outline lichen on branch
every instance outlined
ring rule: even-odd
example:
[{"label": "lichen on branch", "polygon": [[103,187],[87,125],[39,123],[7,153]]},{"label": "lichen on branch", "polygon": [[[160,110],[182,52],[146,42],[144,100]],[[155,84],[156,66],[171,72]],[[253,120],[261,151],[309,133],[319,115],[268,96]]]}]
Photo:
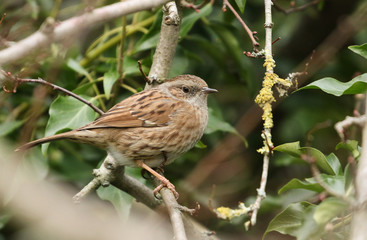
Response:
[{"label": "lichen on branch", "polygon": [[[278,87],[278,89],[288,89],[292,86],[292,82],[286,79],[281,79],[278,75],[274,73],[275,62],[273,58],[270,54],[266,54],[264,65],[263,65],[266,69],[266,70],[263,82],[263,86],[258,95],[256,96],[255,101],[263,110],[262,118],[264,122],[264,129],[269,129],[273,127],[272,103],[276,101],[273,95],[273,88],[276,84]],[[280,90],[277,91],[281,92]]]}]

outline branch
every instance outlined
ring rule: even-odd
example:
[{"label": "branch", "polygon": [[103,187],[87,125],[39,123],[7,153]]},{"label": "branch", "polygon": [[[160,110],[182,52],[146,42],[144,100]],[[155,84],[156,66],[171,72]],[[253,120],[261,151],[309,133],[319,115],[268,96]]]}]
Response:
[{"label": "branch", "polygon": [[339,122],[335,124],[335,128],[342,141],[345,141],[346,139],[345,133],[345,129],[351,126],[352,125],[357,125],[363,127],[364,127],[365,124],[367,120],[367,116],[366,115],[362,115],[362,116],[355,117],[347,116],[344,120]]},{"label": "branch", "polygon": [[223,3],[223,9],[225,12],[225,7],[228,6],[229,8],[233,13],[238,20],[242,25],[249,36],[252,42],[253,48],[254,49],[256,53],[258,51],[257,49],[260,45],[255,38],[255,36],[256,32],[251,31],[251,30],[246,24],[243,20],[235,10],[232,5],[227,1],[229,0],[224,0]]},{"label": "branch", "polygon": [[[187,238],[181,212],[177,206],[178,206],[178,204],[174,195],[168,188],[164,188],[162,189],[161,189],[160,193],[165,204],[170,218],[173,230],[175,240],[186,240]],[[157,185],[162,184],[156,178],[155,183]]]},{"label": "branch", "polygon": [[3,88],[4,91],[9,93],[10,92],[14,93],[17,91],[17,87],[21,84],[26,82],[43,84],[51,87],[55,90],[61,91],[67,95],[72,97],[78,100],[92,108],[92,109],[100,115],[102,115],[104,112],[92,103],[81,97],[68,90],[56,85],[46,81],[40,78],[36,79],[24,79],[12,76],[10,73],[5,73],[3,70],[3,74],[7,77],[7,80],[11,80],[15,82],[15,86],[14,86],[13,90],[7,90],[4,83]]},{"label": "branch", "polygon": [[260,183],[260,187],[257,191],[257,196],[255,202],[251,207],[251,220],[245,224],[249,226],[255,226],[257,218],[257,214],[261,204],[261,201],[265,198],[266,194],[265,190],[267,181],[269,162],[270,155],[273,147],[273,144],[271,140],[271,128],[273,127],[272,118],[272,108],[271,103],[275,101],[274,97],[272,95],[272,91],[271,89],[273,85],[269,85],[270,89],[267,89],[268,82],[274,83],[274,70],[272,69],[275,67],[275,63],[272,57],[272,26],[273,28],[271,8],[272,4],[271,0],[264,0],[265,12],[265,61],[264,65],[266,69],[265,75],[263,83],[263,87],[260,91],[259,95],[256,97],[255,101],[259,106],[263,108],[264,131],[262,135],[264,142],[264,147],[260,151],[264,155],[263,160],[263,167],[261,179]]},{"label": "branch", "polygon": [[[355,178],[356,200],[358,205],[354,213],[352,224],[352,234],[350,239],[364,239],[366,235],[364,230],[363,224],[367,219],[367,213],[366,209],[367,203],[367,190],[366,186],[367,182],[367,122],[365,121],[363,125],[362,136],[362,150],[357,171],[357,174]],[[367,113],[367,96],[365,99],[365,113]]]},{"label": "branch", "polygon": [[145,89],[149,89],[154,82],[155,81],[161,81],[169,77],[169,74],[178,42],[179,39],[181,19],[181,9],[176,4],[176,7],[173,7],[174,1],[171,1],[164,6],[163,11],[163,16],[161,26],[161,30],[159,40],[153,57],[153,61],[148,77],[150,81],[150,84],[146,84]]},{"label": "branch", "polygon": [[47,48],[52,43],[76,38],[81,33],[87,29],[120,17],[136,12],[153,8],[168,2],[168,0],[141,0],[137,1],[125,1],[116,3],[87,12],[80,16],[74,17],[64,21],[48,26],[47,31],[41,29],[28,37],[18,42],[7,48],[0,51],[0,65],[9,64],[13,63],[41,48]]},{"label": "branch", "polygon": [[124,166],[119,165],[114,158],[110,155],[108,155],[101,166],[93,171],[95,178],[88,184],[78,193],[73,197],[74,202],[78,203],[82,200],[89,194],[97,189],[101,186],[106,187],[111,184],[116,187],[132,196],[138,201],[153,209],[157,208],[162,202],[158,200],[153,196],[153,191],[143,184],[134,178],[127,176],[124,172]]}]

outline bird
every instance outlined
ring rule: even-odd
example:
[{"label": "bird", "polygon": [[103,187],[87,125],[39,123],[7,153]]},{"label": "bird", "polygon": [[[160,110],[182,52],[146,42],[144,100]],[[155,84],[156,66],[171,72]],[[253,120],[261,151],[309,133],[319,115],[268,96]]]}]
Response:
[{"label": "bird", "polygon": [[95,146],[106,150],[120,165],[132,167],[139,167],[149,172],[163,183],[153,190],[155,195],[162,187],[166,187],[172,191],[177,199],[179,195],[170,181],[153,169],[172,163],[178,157],[192,148],[201,139],[208,122],[208,113],[207,98],[209,94],[219,92],[215,89],[209,87],[204,80],[196,76],[187,74],[178,76],[168,79],[162,83],[147,90],[142,91],[127,98],[118,103],[94,121],[77,129],[32,141],[16,149],[16,151],[23,151],[37,145],[57,140],[66,139]]}]

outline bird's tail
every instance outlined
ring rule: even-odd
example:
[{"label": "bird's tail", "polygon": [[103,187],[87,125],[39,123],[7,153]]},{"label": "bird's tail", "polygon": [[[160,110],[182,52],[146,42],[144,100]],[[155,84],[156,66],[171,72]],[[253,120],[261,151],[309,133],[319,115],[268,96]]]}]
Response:
[{"label": "bird's tail", "polygon": [[58,140],[69,138],[69,139],[72,138],[72,132],[74,131],[70,131],[68,132],[62,133],[46,137],[27,143],[17,148],[15,151],[23,151],[38,145],[41,144],[53,141]]}]

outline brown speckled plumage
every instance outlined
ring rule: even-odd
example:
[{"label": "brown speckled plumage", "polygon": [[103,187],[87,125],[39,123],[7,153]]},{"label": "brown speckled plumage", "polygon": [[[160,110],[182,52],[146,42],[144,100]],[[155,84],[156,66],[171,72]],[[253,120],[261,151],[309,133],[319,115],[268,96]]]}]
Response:
[{"label": "brown speckled plumage", "polygon": [[216,90],[208,88],[206,83],[198,77],[191,75],[182,75],[170,79],[151,89],[133,95],[117,104],[93,122],[75,130],[40,139],[26,144],[18,149],[26,149],[36,145],[60,139],[67,139],[90,144],[105,149],[122,165],[143,167],[141,162],[151,167],[156,167],[163,163],[170,163],[180,155],[192,148],[202,136],[208,120],[207,99],[208,93],[216,92]]}]

